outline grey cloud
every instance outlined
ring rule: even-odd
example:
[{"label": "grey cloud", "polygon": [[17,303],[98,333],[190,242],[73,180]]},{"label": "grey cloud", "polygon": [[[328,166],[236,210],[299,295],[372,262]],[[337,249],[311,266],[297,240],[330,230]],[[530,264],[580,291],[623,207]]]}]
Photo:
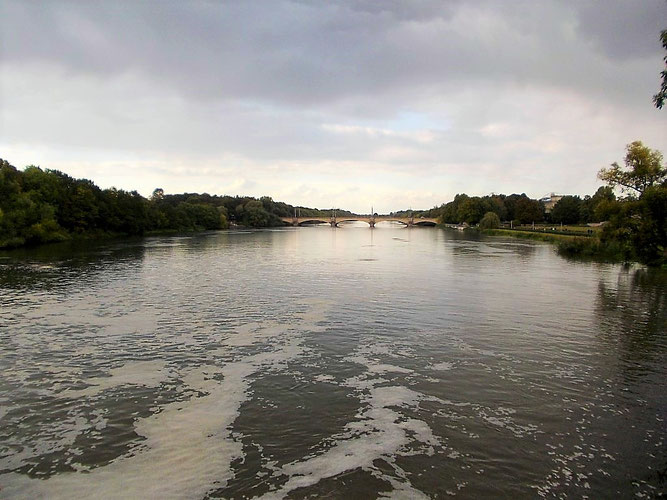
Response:
[{"label": "grey cloud", "polygon": [[[435,94],[472,80],[491,79],[497,82],[548,83],[587,89],[598,88],[605,81],[590,68],[607,64],[580,50],[582,46],[568,39],[570,26],[576,26],[575,32],[608,53],[626,57],[659,54],[656,27],[667,9],[660,0],[648,0],[632,9],[624,2],[583,3],[539,2],[438,1],[404,2],[385,2],[115,2],[8,2],[4,9],[4,60],[9,62],[50,61],[76,73],[90,73],[106,78],[129,71],[140,72],[160,86],[172,87],[190,98],[206,100],[248,99],[294,106],[328,106],[358,95],[388,102],[419,93]],[[606,80],[612,94],[623,94],[638,81],[631,76],[628,83]]]},{"label": "grey cloud", "polygon": [[575,2],[575,7],[578,12],[577,31],[586,39],[591,41],[596,47],[610,58],[619,58],[628,59],[636,57],[646,57],[656,53],[660,46],[659,37],[660,30],[667,28],[667,2],[663,0],[644,0],[637,2],[622,0],[598,0],[594,1]]}]

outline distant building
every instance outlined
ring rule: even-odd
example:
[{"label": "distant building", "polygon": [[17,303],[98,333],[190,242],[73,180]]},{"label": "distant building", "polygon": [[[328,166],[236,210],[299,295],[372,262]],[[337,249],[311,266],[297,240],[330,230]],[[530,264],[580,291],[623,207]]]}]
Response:
[{"label": "distant building", "polygon": [[565,195],[558,195],[554,193],[549,193],[551,194],[546,195],[539,200],[544,204],[546,213],[550,213],[553,208],[557,202],[561,200]]}]

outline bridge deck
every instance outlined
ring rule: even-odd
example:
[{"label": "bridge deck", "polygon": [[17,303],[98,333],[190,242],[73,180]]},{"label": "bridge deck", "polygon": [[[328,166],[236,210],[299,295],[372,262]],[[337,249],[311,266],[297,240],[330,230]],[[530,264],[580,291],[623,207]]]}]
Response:
[{"label": "bridge deck", "polygon": [[343,222],[349,222],[356,221],[368,223],[371,227],[380,222],[398,222],[410,226],[424,224],[432,225],[438,223],[437,219],[433,218],[415,218],[387,216],[351,216],[329,217],[321,217],[314,216],[310,217],[281,217],[282,221],[296,226],[305,223],[319,222],[324,223],[328,223],[332,225],[337,225]]}]

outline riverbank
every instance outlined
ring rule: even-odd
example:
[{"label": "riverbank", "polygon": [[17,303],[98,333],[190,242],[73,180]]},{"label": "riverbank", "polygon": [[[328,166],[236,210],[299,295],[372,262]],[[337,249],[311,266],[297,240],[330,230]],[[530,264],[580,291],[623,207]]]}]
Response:
[{"label": "riverbank", "polygon": [[492,236],[502,236],[548,242],[556,245],[558,254],[564,257],[613,263],[628,262],[633,260],[626,249],[616,242],[609,243],[601,241],[597,234],[566,234],[560,233],[554,234],[543,232],[500,229],[479,230],[484,234]]},{"label": "riverbank", "polygon": [[552,243],[557,243],[567,241],[572,241],[573,239],[580,238],[588,240],[592,237],[579,234],[574,234],[552,233],[513,229],[482,229],[480,232],[487,235],[496,236],[508,236],[516,238],[529,239],[539,241],[544,241]]}]

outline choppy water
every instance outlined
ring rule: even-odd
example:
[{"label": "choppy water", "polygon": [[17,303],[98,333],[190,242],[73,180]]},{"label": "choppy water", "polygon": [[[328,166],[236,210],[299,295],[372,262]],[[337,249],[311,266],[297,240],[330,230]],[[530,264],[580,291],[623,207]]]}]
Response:
[{"label": "choppy water", "polygon": [[52,247],[0,254],[0,497],[99,498],[298,498],[591,497],[657,497],[667,490],[667,277],[664,272],[589,263],[573,263],[558,257],[550,245],[512,240],[476,238],[438,229],[357,228],[347,227],[216,233],[190,237],[166,237],[74,247]]}]

